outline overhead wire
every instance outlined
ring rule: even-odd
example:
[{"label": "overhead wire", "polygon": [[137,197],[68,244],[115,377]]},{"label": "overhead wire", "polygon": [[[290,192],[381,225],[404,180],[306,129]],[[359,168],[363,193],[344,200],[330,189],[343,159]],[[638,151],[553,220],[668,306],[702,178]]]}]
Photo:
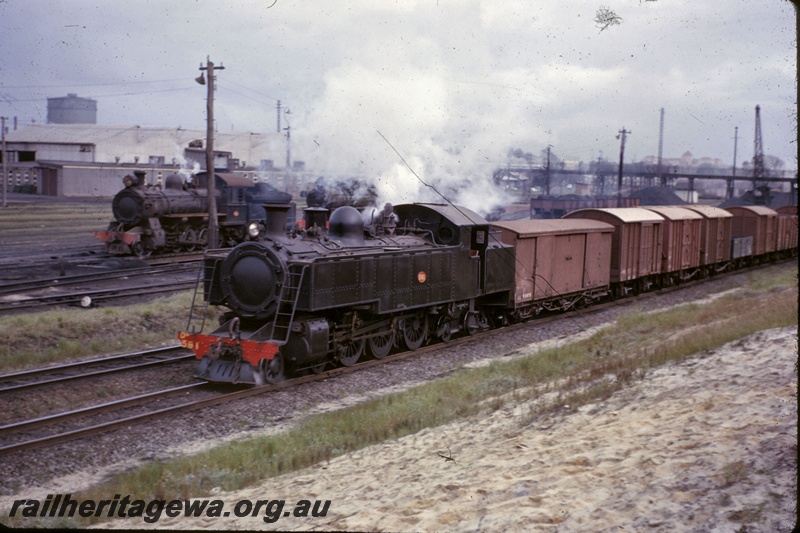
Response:
[{"label": "overhead wire", "polygon": [[[378,130],[376,130],[383,140],[389,145],[418,181],[435,192],[438,195],[450,206],[475,225],[479,225],[480,221],[475,220],[466,213],[458,206],[451,201],[434,186],[424,181],[414,170],[405,159],[386,137]],[[501,253],[498,257],[509,267],[519,266],[524,268],[526,267],[514,254],[513,259],[515,264],[510,263]],[[596,327],[591,323],[585,315],[575,308],[576,315],[584,321],[588,330]],[[536,274],[533,276],[542,280],[555,292],[557,296],[563,296],[543,276]],[[494,239],[497,244],[504,244],[489,232],[488,237]],[[515,267],[514,271],[517,271]]]}]

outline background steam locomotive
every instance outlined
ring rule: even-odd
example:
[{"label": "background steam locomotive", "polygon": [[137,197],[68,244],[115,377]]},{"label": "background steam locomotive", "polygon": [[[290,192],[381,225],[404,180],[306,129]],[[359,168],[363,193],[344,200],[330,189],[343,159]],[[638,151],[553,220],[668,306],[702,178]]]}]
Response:
[{"label": "background steam locomotive", "polygon": [[[115,195],[112,204],[113,219],[106,231],[98,231],[93,235],[105,243],[106,252],[117,254],[133,254],[144,256],[157,252],[193,251],[207,247],[208,207],[207,172],[194,175],[192,183],[185,183],[181,175],[173,174],[166,177],[163,188],[146,185],[144,171],[136,171],[134,176],[128,175],[123,179],[124,188]],[[290,194],[282,192],[265,183],[253,183],[246,179],[229,173],[215,173],[216,198],[219,221],[219,241],[221,246],[233,246],[253,237],[249,233],[251,224],[259,222],[263,224],[265,217],[263,203],[280,203],[292,206],[292,220],[294,210]],[[257,229],[254,225],[253,233],[257,235]]]},{"label": "background steam locomotive", "polygon": [[320,372],[329,364],[352,365],[367,354],[380,360],[396,348],[416,349],[431,341],[448,341],[453,335],[521,321],[545,311],[564,311],[608,297],[615,297],[711,275],[734,267],[798,254],[797,214],[780,214],[765,207],[738,207],[725,210],[706,206],[586,209],[573,212],[562,219],[489,222],[466,208],[437,204],[404,204],[392,208],[388,203],[384,211],[371,214],[365,222],[354,207],[340,207],[332,213],[325,231],[326,209],[306,209],[306,231],[289,235],[282,231],[286,208],[268,208],[269,227],[258,241],[242,243],[230,251],[209,251],[204,259],[204,303],[230,308],[219,328],[210,334],[195,333],[193,318],[206,315],[196,294],[187,331],[178,334],[183,346],[193,349],[200,362],[195,376],[211,381],[258,384],[283,380],[285,374],[307,370]]}]

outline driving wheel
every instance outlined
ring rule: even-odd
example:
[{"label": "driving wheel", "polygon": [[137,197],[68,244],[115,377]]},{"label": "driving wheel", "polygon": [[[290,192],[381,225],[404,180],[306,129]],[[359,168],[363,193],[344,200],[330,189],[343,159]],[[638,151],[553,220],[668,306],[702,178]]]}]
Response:
[{"label": "driving wheel", "polygon": [[403,320],[401,326],[404,341],[409,350],[416,350],[422,346],[426,338],[428,329],[427,325],[427,321],[424,316],[416,316],[404,319]]},{"label": "driving wheel", "polygon": [[351,366],[357,363],[364,351],[365,344],[365,340],[361,339],[360,341],[348,341],[341,344],[338,351],[338,359],[343,366]]},{"label": "driving wheel", "polygon": [[381,359],[387,356],[390,352],[394,343],[394,332],[388,327],[385,332],[379,336],[371,337],[368,340],[369,353],[376,359]]}]

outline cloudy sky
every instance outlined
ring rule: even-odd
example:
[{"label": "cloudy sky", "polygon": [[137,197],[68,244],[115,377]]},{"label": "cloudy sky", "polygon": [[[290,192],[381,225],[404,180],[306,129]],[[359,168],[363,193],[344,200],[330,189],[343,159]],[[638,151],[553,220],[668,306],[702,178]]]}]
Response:
[{"label": "cloudy sky", "polygon": [[[787,0],[401,0],[248,0],[127,0],[0,0],[0,113],[24,124],[46,122],[47,98],[73,93],[98,100],[98,123],[205,128],[205,89],[193,81],[207,57],[226,68],[218,73],[215,115],[218,131],[276,132],[276,100],[290,109],[292,156],[321,172],[370,173],[407,202],[420,185],[409,169],[428,182],[450,175],[473,181],[505,162],[511,148],[539,155],[549,144],[560,158],[588,161],[602,156],[616,162],[619,156],[618,130],[627,128],[626,162],[658,154],[659,110],[665,108],[664,157],[676,157],[686,152],[733,162],[734,132],[738,125],[738,166],[753,156],[755,106],[760,104],[764,151],[785,161],[785,168],[797,168],[795,7]],[[602,7],[616,15],[618,23],[601,30],[596,19]]]}]

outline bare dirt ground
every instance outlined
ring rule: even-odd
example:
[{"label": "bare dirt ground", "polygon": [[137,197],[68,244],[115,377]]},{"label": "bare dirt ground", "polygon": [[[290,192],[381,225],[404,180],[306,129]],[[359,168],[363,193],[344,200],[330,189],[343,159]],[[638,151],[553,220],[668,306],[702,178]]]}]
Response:
[{"label": "bare dirt ground", "polygon": [[510,404],[489,416],[468,419],[361,450],[242,491],[215,494],[231,511],[239,500],[284,499],[288,510],[299,500],[331,500],[325,517],[296,518],[284,515],[275,523],[265,523],[262,512],[258,516],[209,518],[161,518],[156,524],[146,524],[137,519],[119,519],[101,526],[126,528],[390,531],[753,531],[773,532],[792,531],[796,520],[797,388],[797,331],[790,328],[761,332],[713,351],[659,368],[606,401],[531,419],[531,404]]}]

